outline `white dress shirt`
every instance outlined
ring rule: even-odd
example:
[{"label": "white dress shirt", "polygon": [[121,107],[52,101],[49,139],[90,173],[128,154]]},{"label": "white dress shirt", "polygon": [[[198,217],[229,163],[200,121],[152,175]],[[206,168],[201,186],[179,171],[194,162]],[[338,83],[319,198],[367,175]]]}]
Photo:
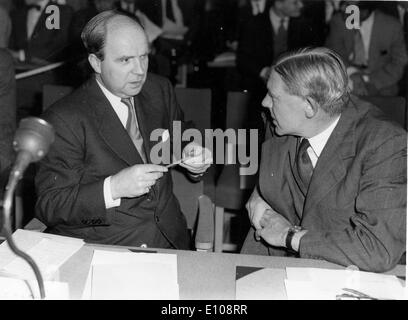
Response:
[{"label": "white dress shirt", "polygon": [[[97,80],[97,82],[102,91],[110,103],[113,109],[119,118],[125,129],[128,116],[129,109],[125,104],[121,102],[121,98],[113,94],[107,89]],[[104,180],[104,184],[103,188],[105,204],[106,209],[115,207],[120,206],[121,200],[120,198],[115,200],[112,198],[111,189],[111,183],[110,185],[111,175]],[[131,99],[131,100],[133,104],[133,99]]]},{"label": "white dress shirt", "polygon": [[317,161],[321,154],[329,138],[337,124],[340,118],[340,116],[338,116],[328,128],[327,128],[322,132],[308,139],[310,146],[307,150],[309,156],[313,166],[313,168],[315,168]]},{"label": "white dress shirt", "polygon": [[325,22],[328,24],[330,21],[333,15],[334,11],[339,10],[341,0],[326,0],[325,3]]},{"label": "white dress shirt", "polygon": [[253,15],[255,16],[264,12],[266,4],[266,0],[251,0],[252,12]]},{"label": "white dress shirt", "polygon": [[35,4],[38,5],[42,8],[39,10],[37,10],[33,8],[29,9],[28,13],[27,14],[27,38],[30,39],[32,35],[44,8],[48,5],[49,0],[42,0]]},{"label": "white dress shirt", "polygon": [[271,23],[275,34],[277,34],[280,26],[281,24],[281,20],[284,19],[283,25],[284,25],[285,30],[288,30],[289,17],[283,17],[283,18],[277,15],[273,9],[274,8],[270,8],[269,14]]}]

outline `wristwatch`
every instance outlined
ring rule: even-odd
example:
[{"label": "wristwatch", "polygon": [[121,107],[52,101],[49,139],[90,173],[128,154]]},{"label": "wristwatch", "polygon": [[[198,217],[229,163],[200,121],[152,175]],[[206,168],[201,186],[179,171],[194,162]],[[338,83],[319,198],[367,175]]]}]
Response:
[{"label": "wristwatch", "polygon": [[304,229],[300,226],[293,226],[289,228],[286,238],[285,242],[286,248],[292,251],[295,251],[292,246],[292,241],[294,234],[303,230]]}]

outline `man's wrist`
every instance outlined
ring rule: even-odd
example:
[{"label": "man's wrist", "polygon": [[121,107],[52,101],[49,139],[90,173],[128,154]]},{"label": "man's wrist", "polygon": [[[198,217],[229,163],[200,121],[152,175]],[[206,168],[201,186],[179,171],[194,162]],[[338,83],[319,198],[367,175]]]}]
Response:
[{"label": "man's wrist", "polygon": [[298,252],[299,250],[300,244],[300,240],[307,231],[298,226],[293,226],[289,228],[288,228],[286,232],[285,233],[284,244],[287,249]]},{"label": "man's wrist", "polygon": [[301,230],[293,235],[291,243],[292,249],[297,252],[299,252],[300,246],[300,244],[301,238],[309,231],[305,230]]}]

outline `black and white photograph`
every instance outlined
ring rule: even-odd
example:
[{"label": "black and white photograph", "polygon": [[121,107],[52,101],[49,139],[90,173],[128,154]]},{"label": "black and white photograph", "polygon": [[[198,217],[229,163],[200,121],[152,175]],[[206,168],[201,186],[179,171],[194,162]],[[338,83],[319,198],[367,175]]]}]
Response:
[{"label": "black and white photograph", "polygon": [[407,300],[406,280],[408,77],[408,1],[331,0],[0,0],[0,303],[12,300],[132,300],[137,307],[160,319],[220,319],[226,317],[246,319],[256,314],[253,303],[281,300]]}]

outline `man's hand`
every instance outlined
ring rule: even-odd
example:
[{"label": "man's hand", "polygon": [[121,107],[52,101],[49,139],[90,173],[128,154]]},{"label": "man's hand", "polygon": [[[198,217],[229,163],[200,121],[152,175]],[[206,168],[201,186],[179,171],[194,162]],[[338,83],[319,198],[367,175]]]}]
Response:
[{"label": "man's hand", "polygon": [[259,194],[256,188],[255,188],[250,198],[246,204],[246,210],[247,208],[249,218],[252,225],[256,230],[258,230],[262,228],[260,221],[262,218],[267,209],[272,209],[262,198]]},{"label": "man's hand", "polygon": [[273,246],[282,247],[286,247],[286,239],[288,231],[292,224],[286,219],[281,215],[272,209],[267,209],[260,220],[261,229],[256,230],[256,236],[264,239],[268,243]]},{"label": "man's hand", "polygon": [[195,142],[190,142],[192,143],[187,144],[183,150],[182,159],[188,159],[180,163],[180,167],[181,166],[185,168],[194,174],[201,174],[205,172],[209,168],[213,162],[212,154],[210,150],[202,147],[202,146]]},{"label": "man's hand", "polygon": [[124,197],[132,198],[140,196],[149,192],[151,186],[155,184],[157,180],[163,176],[163,172],[167,172],[169,170],[166,167],[152,164],[144,164],[140,165],[136,165],[122,170],[116,174],[111,177],[111,193],[114,200]]}]

